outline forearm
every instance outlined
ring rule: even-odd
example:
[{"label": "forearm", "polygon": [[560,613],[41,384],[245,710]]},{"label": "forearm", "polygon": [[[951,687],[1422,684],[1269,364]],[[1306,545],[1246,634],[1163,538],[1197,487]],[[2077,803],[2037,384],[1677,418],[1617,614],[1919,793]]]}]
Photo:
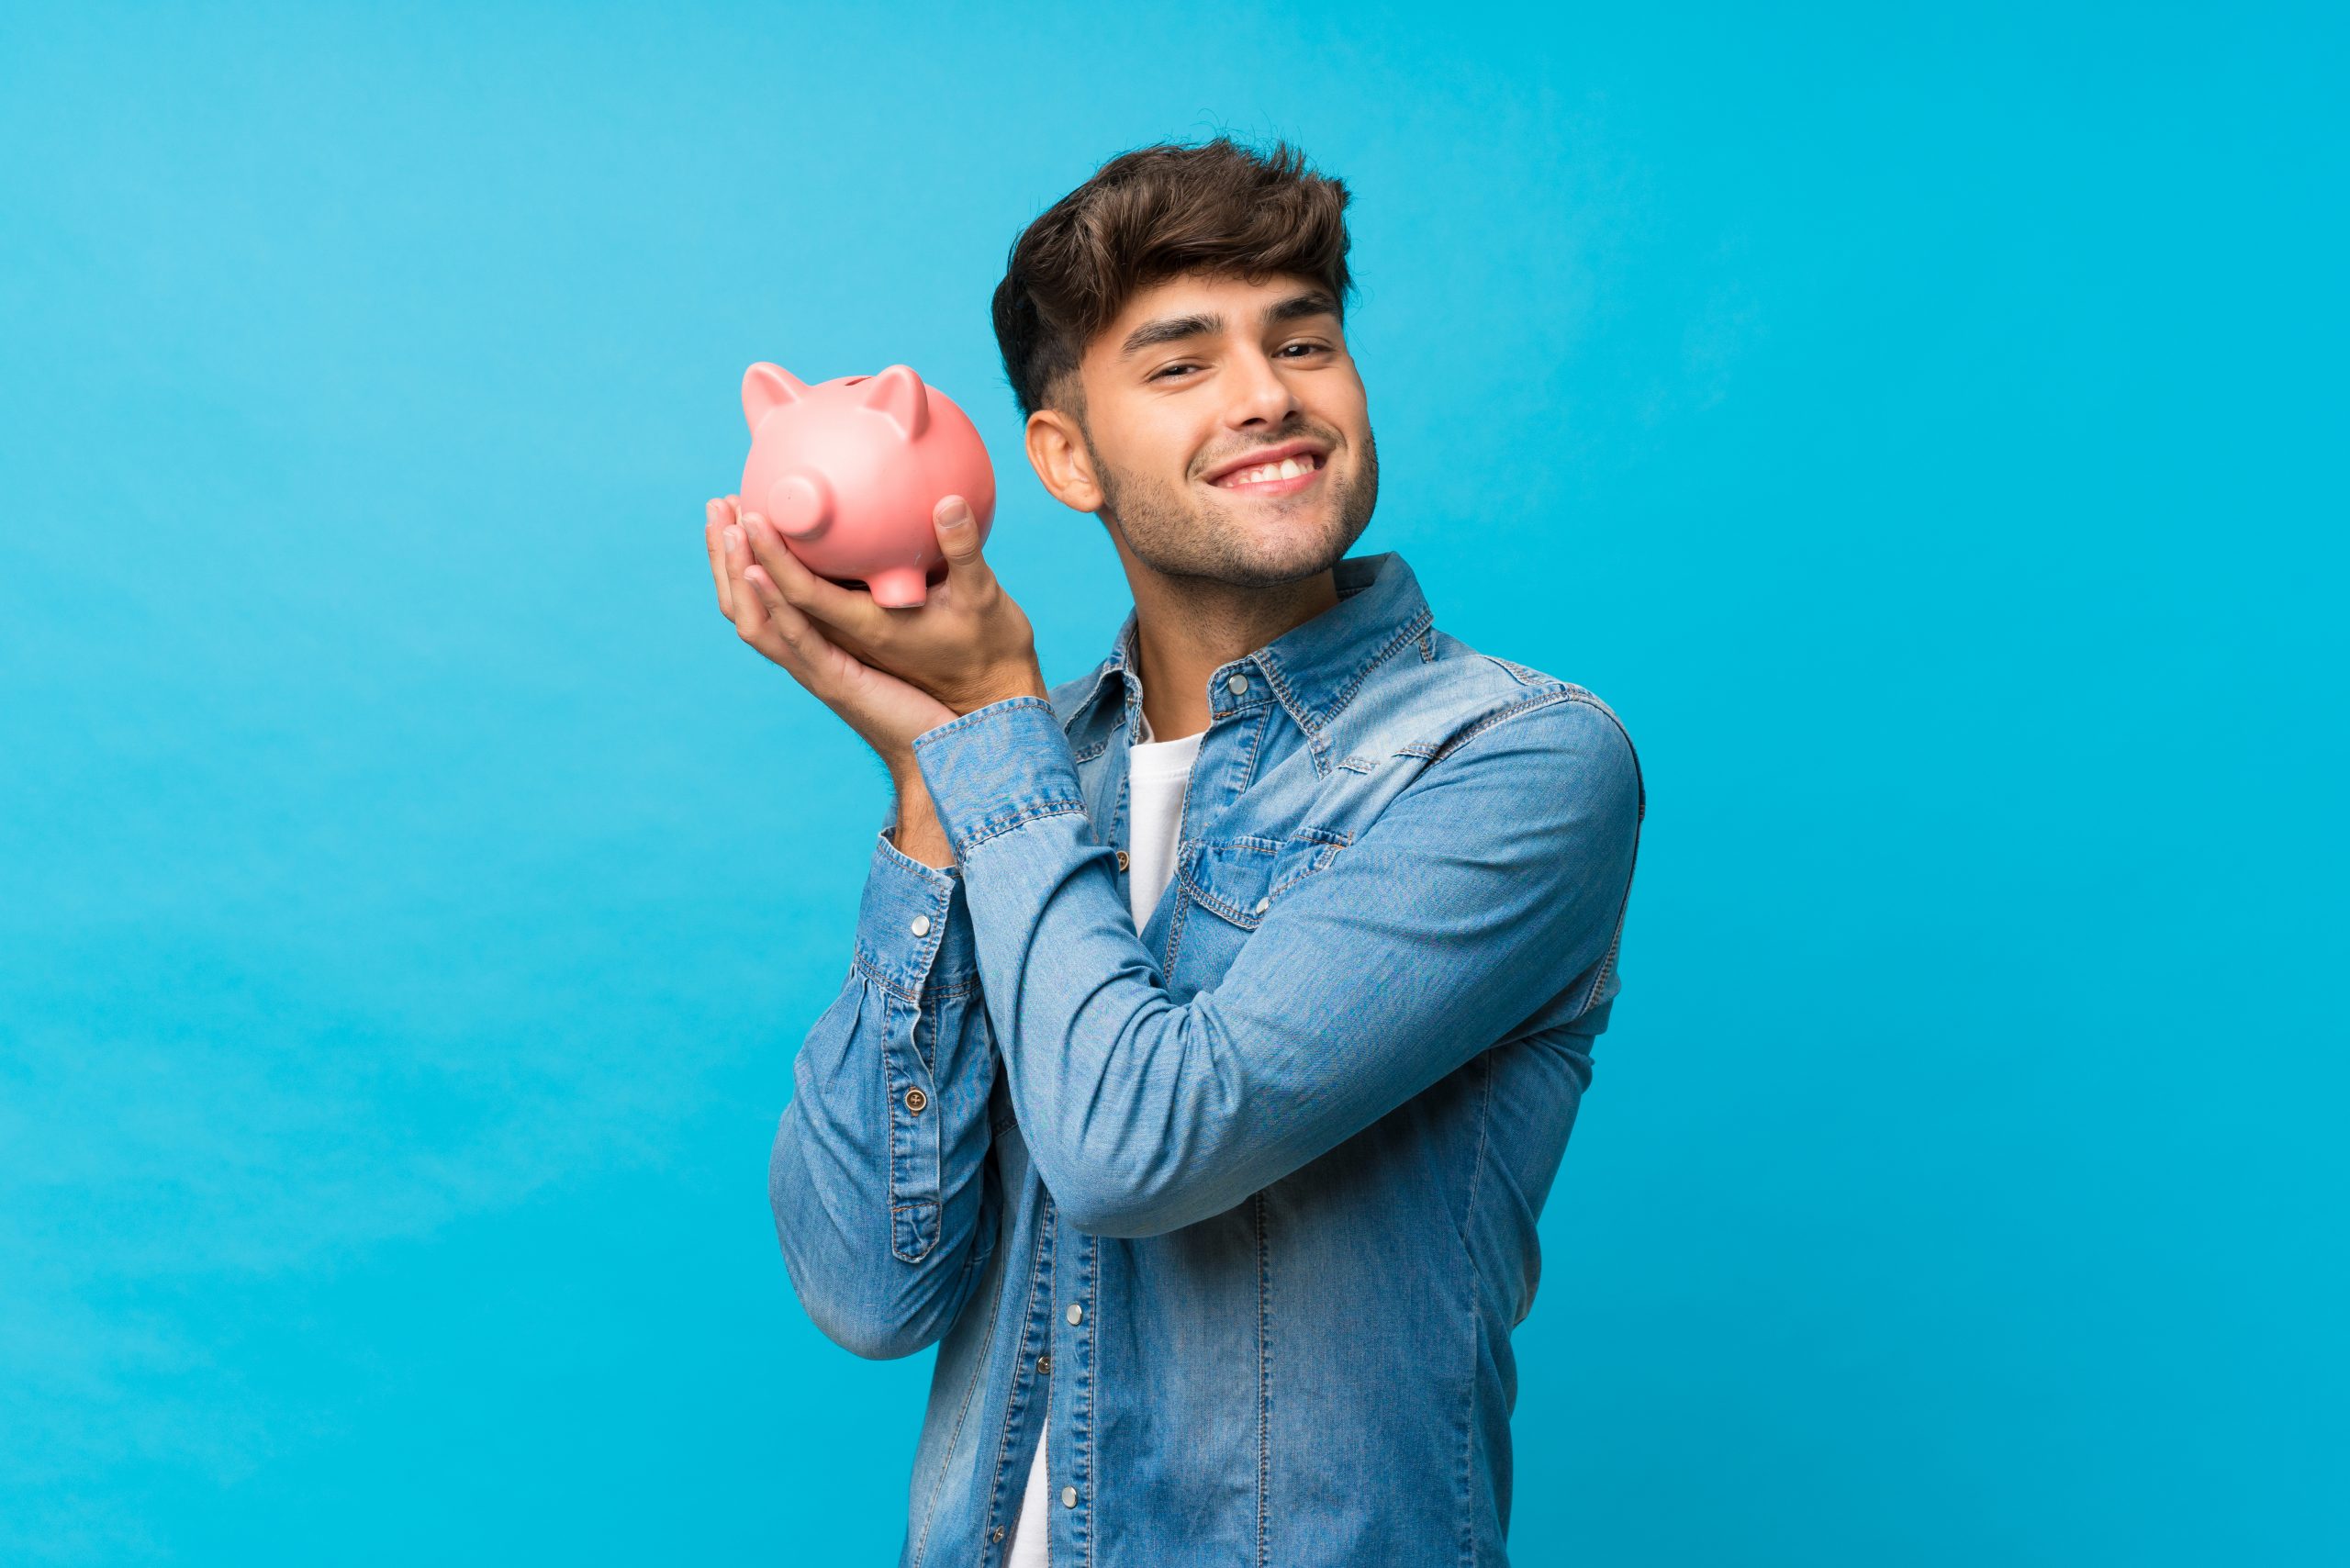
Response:
[{"label": "forearm", "polygon": [[912,859],[934,868],[951,868],[955,864],[953,852],[923,779],[909,762],[907,775],[897,778],[897,814],[890,838],[896,848]]},{"label": "forearm", "polygon": [[1243,1107],[1200,1092],[1216,1075],[1206,1053],[1185,1054],[1186,1012],[1164,988],[1117,887],[1113,852],[1100,844],[1083,805],[1075,767],[1047,707],[1033,701],[980,710],[917,737],[914,750],[941,828],[963,871],[989,1015],[1032,1159],[1063,1215],[1080,1230],[1134,1235],[1156,1227],[1209,1184]]},{"label": "forearm", "polygon": [[1578,997],[1577,976],[1595,980],[1622,915],[1639,818],[1637,765],[1614,721],[1565,700],[1481,729],[1344,844],[1298,836],[1266,853],[1248,846],[1189,845],[1184,857],[1188,921],[1227,920],[1248,934],[1212,984],[1177,1000],[1133,929],[1107,847],[1096,838],[1065,738],[1049,711],[1033,704],[1001,704],[917,736],[914,750],[963,874],[990,1022],[1030,1152],[1057,1201],[1080,1230],[1149,1235],[1219,1213],[1393,1109],[1556,999]]}]

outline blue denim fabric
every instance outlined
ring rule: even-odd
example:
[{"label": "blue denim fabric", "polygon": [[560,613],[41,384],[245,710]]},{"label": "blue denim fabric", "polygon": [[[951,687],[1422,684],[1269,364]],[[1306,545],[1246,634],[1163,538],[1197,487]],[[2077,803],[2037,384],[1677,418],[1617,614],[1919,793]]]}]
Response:
[{"label": "blue denim fabric", "polygon": [[1438,630],[1404,560],[1392,553],[1340,562],[1337,605],[1214,674],[1211,721],[1190,780],[1175,876],[1138,935],[1125,888],[1126,754],[1141,725],[1130,612],[1109,659],[1077,681],[977,710],[918,736],[913,751],[958,862],[933,869],[877,840],[845,988],[804,1040],[770,1162],[771,1204],[794,1289],[828,1337],[868,1358],[939,1347],[912,1470],[901,1566],[1000,1562],[1047,1409],[1051,1559],[1070,1567],[1504,1564],[1511,1494],[1512,1330],[1532,1308],[1539,1270],[1537,1227],[1620,981],[1617,962],[1645,801],[1636,753],[1612,711],[1584,689],[1472,649]]}]

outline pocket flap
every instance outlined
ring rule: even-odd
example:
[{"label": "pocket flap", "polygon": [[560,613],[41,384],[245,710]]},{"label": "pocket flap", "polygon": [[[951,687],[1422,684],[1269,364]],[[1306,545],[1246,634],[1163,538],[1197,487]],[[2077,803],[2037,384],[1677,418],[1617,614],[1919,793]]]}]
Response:
[{"label": "pocket flap", "polygon": [[1185,890],[1200,905],[1244,930],[1257,928],[1278,894],[1305,875],[1326,866],[1341,846],[1341,841],[1315,836],[1287,839],[1246,835],[1220,841],[1192,841],[1179,857],[1178,872]]}]

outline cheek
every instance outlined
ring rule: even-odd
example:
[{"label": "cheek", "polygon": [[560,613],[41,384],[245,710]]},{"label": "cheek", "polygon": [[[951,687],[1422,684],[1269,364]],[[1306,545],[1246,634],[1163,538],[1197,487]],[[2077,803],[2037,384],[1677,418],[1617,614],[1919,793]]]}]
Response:
[{"label": "cheek", "polygon": [[1147,489],[1181,490],[1190,483],[1197,456],[1209,440],[1209,432],[1193,431],[1190,420],[1179,422],[1156,419],[1136,419],[1096,433],[1097,453],[1102,465],[1114,475],[1113,483]]},{"label": "cheek", "polygon": [[1369,437],[1367,407],[1360,382],[1354,382],[1350,388],[1352,396],[1339,398],[1328,411],[1329,421],[1347,436],[1349,445],[1360,452]]}]

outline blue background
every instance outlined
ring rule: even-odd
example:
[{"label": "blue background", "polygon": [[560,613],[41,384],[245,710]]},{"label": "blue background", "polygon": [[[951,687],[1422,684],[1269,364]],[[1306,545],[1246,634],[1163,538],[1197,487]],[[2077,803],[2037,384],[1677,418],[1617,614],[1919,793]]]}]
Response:
[{"label": "blue background", "polygon": [[838,986],[884,781],[859,742],[719,620],[700,539],[703,501],[740,476],[742,368],[770,357],[813,379],[912,361],[979,419],[1004,482],[991,558],[1035,620],[1053,680],[1099,659],[1129,600],[1101,525],[1051,503],[1022,461],[986,306],[1016,230],[1115,151],[1165,138],[1288,135],[1356,191],[1353,319],[1387,484],[1362,550],[1403,550],[1454,634],[1592,687],[1628,720],[1651,791],[1615,1021],[1550,1212],[1544,1295],[1521,1334],[1514,1554],[1522,1564],[2302,1563],[2350,1555],[2343,970],[2343,25],[2338,8],[1651,6],[252,7],[15,6],[0,11],[0,1530],[7,1562],[893,1562],[929,1357],[867,1364],[823,1341],[793,1300],[765,1205],[764,1160],[800,1036]]}]

